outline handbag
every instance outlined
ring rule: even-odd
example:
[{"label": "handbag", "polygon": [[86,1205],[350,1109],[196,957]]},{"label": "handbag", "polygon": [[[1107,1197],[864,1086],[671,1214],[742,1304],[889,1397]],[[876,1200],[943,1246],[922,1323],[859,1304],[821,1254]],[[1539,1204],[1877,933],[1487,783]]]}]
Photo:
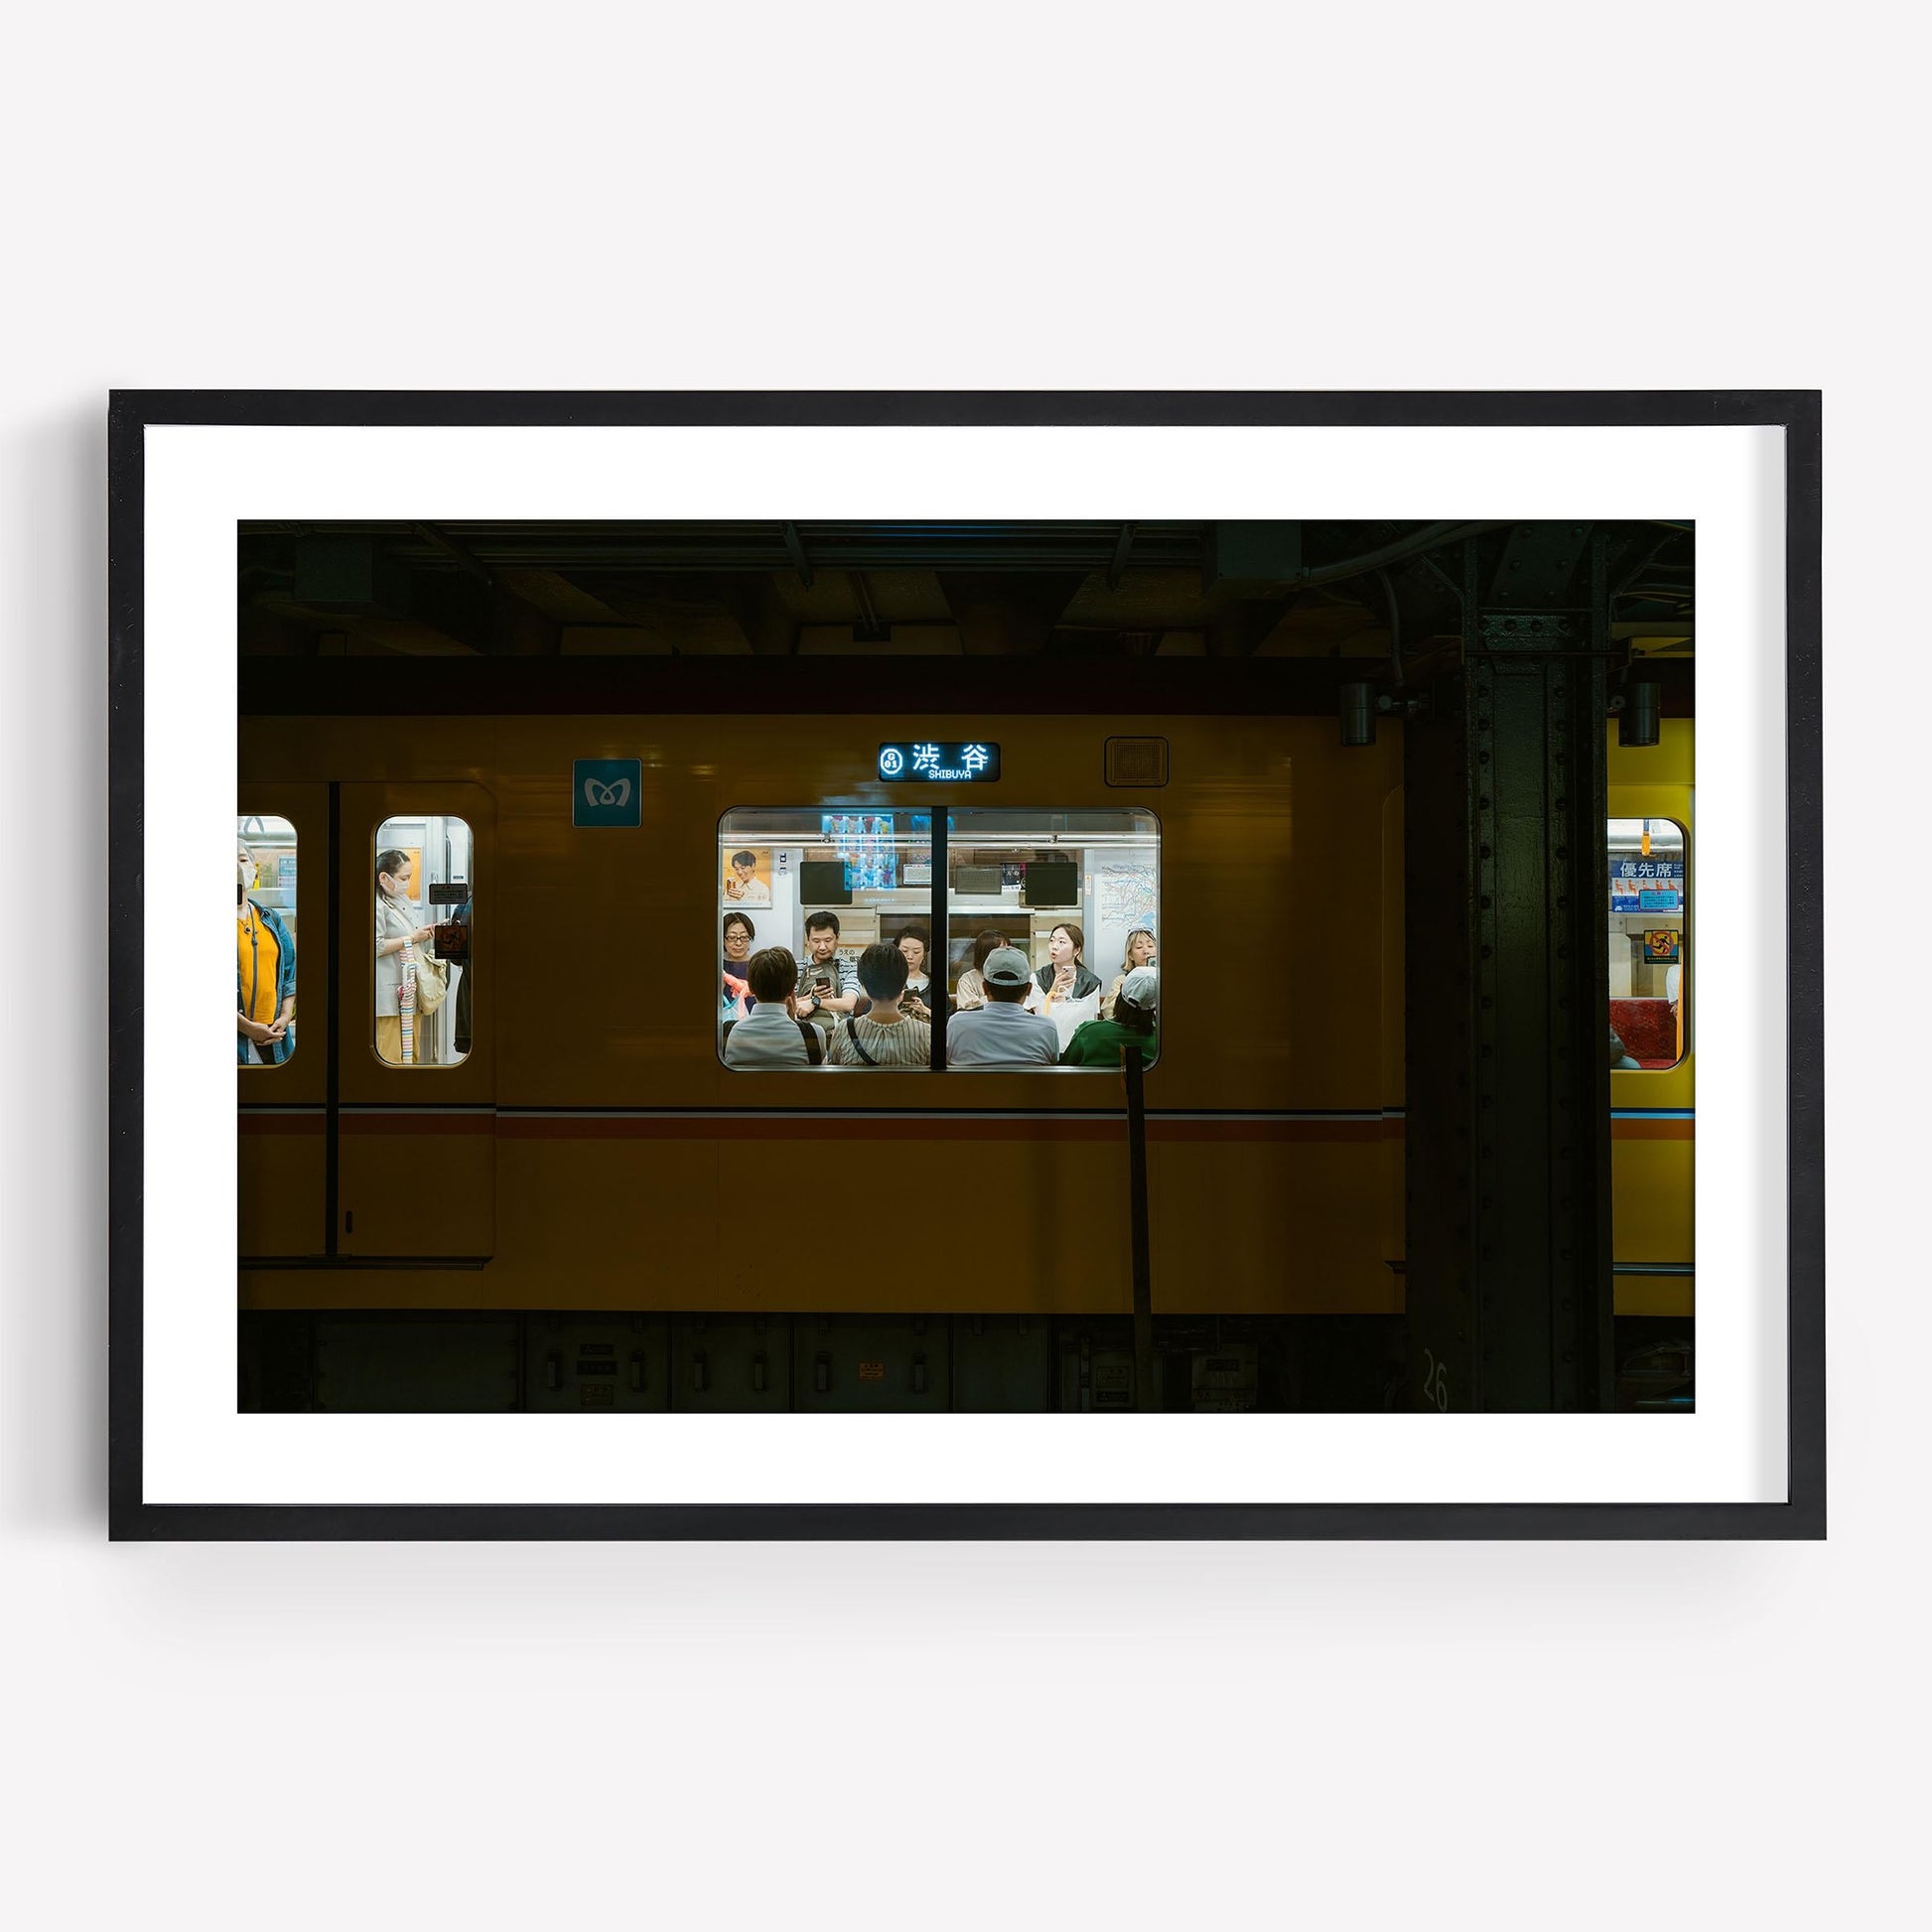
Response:
[{"label": "handbag", "polygon": [[449,967],[446,961],[431,956],[419,955],[416,962],[416,1012],[423,1017],[434,1014],[443,1003],[449,988]]}]

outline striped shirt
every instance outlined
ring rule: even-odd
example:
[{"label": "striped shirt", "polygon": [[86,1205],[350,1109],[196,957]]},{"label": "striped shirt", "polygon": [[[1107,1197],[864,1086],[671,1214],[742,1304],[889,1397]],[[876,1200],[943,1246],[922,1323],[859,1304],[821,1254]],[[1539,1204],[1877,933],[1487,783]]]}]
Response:
[{"label": "striped shirt", "polygon": [[865,1067],[867,1061],[855,1050],[853,1035],[878,1066],[899,1068],[930,1067],[931,1025],[904,1016],[884,1025],[869,1014],[851,1018],[840,1018],[831,1031],[828,1058],[832,1065]]}]

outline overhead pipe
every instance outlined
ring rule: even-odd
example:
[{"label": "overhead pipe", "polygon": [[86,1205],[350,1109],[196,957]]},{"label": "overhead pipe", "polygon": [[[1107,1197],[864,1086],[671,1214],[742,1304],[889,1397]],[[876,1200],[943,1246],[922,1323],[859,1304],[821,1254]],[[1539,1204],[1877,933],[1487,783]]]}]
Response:
[{"label": "overhead pipe", "polygon": [[1357,557],[1304,571],[1284,581],[1294,588],[1307,588],[1362,574],[1464,539],[1509,526],[1505,521],[1431,524],[1415,534]]},{"label": "overhead pipe", "polygon": [[1399,695],[1404,685],[1404,671],[1401,648],[1400,614],[1395,591],[1386,569],[1378,568],[1375,573],[1382,590],[1387,609],[1391,636],[1390,653],[1390,672],[1394,692]]}]

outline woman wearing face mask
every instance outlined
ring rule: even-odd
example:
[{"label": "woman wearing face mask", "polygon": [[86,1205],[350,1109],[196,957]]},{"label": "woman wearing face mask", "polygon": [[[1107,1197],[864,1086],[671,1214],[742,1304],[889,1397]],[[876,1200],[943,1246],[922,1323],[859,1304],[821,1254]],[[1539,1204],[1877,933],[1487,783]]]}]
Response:
[{"label": "woman wearing face mask", "polygon": [[388,848],[377,855],[375,912],[375,1029],[377,1053],[386,1062],[406,1065],[402,1043],[401,992],[405,974],[413,959],[413,948],[433,939],[433,925],[411,923],[408,906],[413,866],[406,851]]},{"label": "woman wearing face mask", "polygon": [[296,966],[296,943],[284,920],[273,909],[256,905],[246,895],[256,882],[257,862],[247,845],[238,842],[236,903],[237,939],[237,1056],[239,1064],[281,1064],[293,1054]]}]

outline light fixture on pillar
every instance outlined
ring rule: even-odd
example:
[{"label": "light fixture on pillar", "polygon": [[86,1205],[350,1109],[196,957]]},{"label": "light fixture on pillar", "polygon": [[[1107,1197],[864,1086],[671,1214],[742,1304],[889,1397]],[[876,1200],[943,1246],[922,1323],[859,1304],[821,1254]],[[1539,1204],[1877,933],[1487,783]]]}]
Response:
[{"label": "light fixture on pillar", "polygon": [[1621,709],[1618,718],[1619,745],[1625,748],[1655,747],[1660,743],[1660,710],[1661,686],[1654,680],[1631,679],[1626,685]]},{"label": "light fixture on pillar", "polygon": [[1367,681],[1342,683],[1339,690],[1340,741],[1344,747],[1357,748],[1372,746],[1376,741],[1376,704],[1373,684]]}]

